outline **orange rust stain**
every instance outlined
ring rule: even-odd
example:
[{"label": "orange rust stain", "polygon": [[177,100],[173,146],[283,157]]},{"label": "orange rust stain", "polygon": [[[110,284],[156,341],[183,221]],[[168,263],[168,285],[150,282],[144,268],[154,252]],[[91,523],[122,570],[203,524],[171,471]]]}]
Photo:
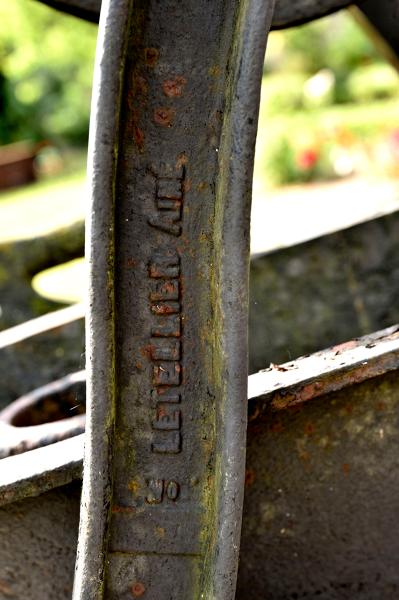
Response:
[{"label": "orange rust stain", "polygon": [[350,467],[348,463],[345,463],[342,465],[342,469],[345,476],[347,476],[348,475],[350,471]]},{"label": "orange rust stain", "polygon": [[299,455],[300,459],[304,462],[308,462],[310,460],[310,456],[309,452],[306,451],[301,449],[300,451],[299,449]]},{"label": "orange rust stain", "polygon": [[358,341],[357,343],[354,339],[349,341],[335,346],[331,349],[337,354],[340,354],[341,352],[355,348],[358,346]]},{"label": "orange rust stain", "polygon": [[128,489],[134,494],[136,495],[140,488],[140,486],[136,479],[134,479],[130,481],[128,485]]},{"label": "orange rust stain", "polygon": [[171,306],[167,304],[156,304],[151,307],[153,312],[160,315],[171,314],[174,312],[174,308]]},{"label": "orange rust stain", "polygon": [[137,261],[131,258],[128,258],[126,261],[126,266],[129,268],[133,268],[137,265]]},{"label": "orange rust stain", "polygon": [[135,368],[139,370],[143,370],[143,365],[141,363],[137,362],[135,364]]},{"label": "orange rust stain", "polygon": [[271,432],[275,433],[279,433],[283,431],[284,429],[282,422],[279,420],[277,420],[271,424],[269,428]]},{"label": "orange rust stain", "polygon": [[164,107],[160,107],[154,110],[154,121],[159,125],[166,127],[172,127],[173,119],[175,114],[175,110],[171,108]]},{"label": "orange rust stain", "polygon": [[155,530],[158,537],[163,538],[165,535],[165,529],[162,527],[156,527]]},{"label": "orange rust stain", "polygon": [[134,95],[145,96],[147,95],[148,91],[148,84],[146,80],[143,76],[139,75],[136,75],[133,80],[133,91]]},{"label": "orange rust stain", "polygon": [[160,419],[165,416],[167,415],[167,413],[165,409],[166,408],[162,406],[160,407],[159,407],[157,411],[157,415],[158,419]]},{"label": "orange rust stain", "polygon": [[159,57],[159,50],[153,47],[149,47],[144,49],[145,62],[148,67],[155,67],[158,61]]},{"label": "orange rust stain", "polygon": [[112,513],[124,513],[129,514],[135,512],[134,508],[130,507],[126,507],[115,505],[112,508]]},{"label": "orange rust stain", "polygon": [[220,76],[220,71],[221,73],[220,67],[217,65],[210,67],[208,72],[210,76],[215,77],[215,78]]},{"label": "orange rust stain", "polygon": [[142,597],[145,592],[145,588],[144,584],[140,582],[137,582],[133,584],[131,590],[133,596],[136,597]]},{"label": "orange rust stain", "polygon": [[183,192],[188,192],[191,190],[192,184],[191,180],[187,178],[183,183],[182,186]]},{"label": "orange rust stain", "polygon": [[155,346],[150,344],[149,344],[140,349],[140,354],[141,352],[142,356],[150,360],[151,360],[153,351],[155,350]]},{"label": "orange rust stain", "polygon": [[376,407],[378,411],[382,412],[386,410],[386,405],[383,401],[379,401]]},{"label": "orange rust stain", "polygon": [[178,155],[176,163],[176,169],[179,169],[188,163],[188,159],[184,152]]},{"label": "orange rust stain", "polygon": [[166,80],[163,82],[162,87],[164,94],[168,97],[178,97],[182,95],[185,86],[188,80],[181,76],[177,76],[172,79]]},{"label": "orange rust stain", "polygon": [[349,405],[345,405],[343,409],[344,411],[347,415],[351,415],[353,412],[353,406],[348,404]]},{"label": "orange rust stain", "polygon": [[165,292],[170,293],[174,292],[175,287],[173,283],[167,282],[166,281],[163,285]]},{"label": "orange rust stain", "polygon": [[142,149],[144,145],[145,136],[143,131],[136,125],[135,125],[133,130],[133,134],[134,140],[139,149]]},{"label": "orange rust stain", "polygon": [[311,434],[312,436],[315,432],[315,426],[313,423],[309,422],[305,424],[305,434],[310,436]]},{"label": "orange rust stain", "polygon": [[9,597],[14,597],[14,593],[12,591],[10,587],[5,581],[1,580],[0,581],[0,592],[4,594],[4,596]]},{"label": "orange rust stain", "polygon": [[249,487],[252,486],[256,478],[255,473],[252,469],[247,469],[245,473],[245,487]]},{"label": "orange rust stain", "polygon": [[320,393],[323,389],[323,383],[321,382],[316,381],[316,382],[310,384],[303,387],[298,394],[299,396],[300,401],[306,401],[320,394]]}]

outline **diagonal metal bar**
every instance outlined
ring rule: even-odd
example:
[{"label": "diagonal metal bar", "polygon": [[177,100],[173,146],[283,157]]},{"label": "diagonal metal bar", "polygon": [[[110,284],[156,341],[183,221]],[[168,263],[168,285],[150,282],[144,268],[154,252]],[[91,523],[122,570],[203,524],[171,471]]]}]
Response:
[{"label": "diagonal metal bar", "polygon": [[381,52],[393,65],[397,69],[399,69],[399,37],[398,33],[399,13],[399,4],[398,0],[367,0],[359,3],[359,5],[351,8],[352,13],[372,39],[377,47]]},{"label": "diagonal metal bar", "polygon": [[200,2],[116,0],[103,6],[94,96],[91,147],[92,205],[88,236],[91,283],[87,346],[88,368],[88,424],[81,522],[74,599],[136,597],[146,592],[147,598],[234,598],[245,468],[247,327],[250,199],[260,86],[266,40],[274,2],[261,0]]}]

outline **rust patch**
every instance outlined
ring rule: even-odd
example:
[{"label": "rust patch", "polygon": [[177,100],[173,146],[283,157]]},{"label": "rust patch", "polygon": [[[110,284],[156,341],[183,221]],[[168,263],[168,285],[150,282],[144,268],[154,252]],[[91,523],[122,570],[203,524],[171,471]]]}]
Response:
[{"label": "rust patch", "polygon": [[165,534],[165,528],[161,527],[156,527],[155,530],[156,533],[159,538],[164,538]]},{"label": "rust patch", "polygon": [[173,121],[175,114],[175,110],[171,108],[161,107],[154,110],[154,121],[159,125],[166,127],[172,127]]},{"label": "rust patch", "polygon": [[143,76],[139,75],[136,75],[133,79],[133,94],[136,96],[146,96],[148,93],[148,84],[146,80]]},{"label": "rust patch", "polygon": [[4,596],[12,598],[13,597],[15,597],[15,595],[12,591],[8,584],[5,581],[1,580],[0,581],[0,592],[5,595]]},{"label": "rust patch", "polygon": [[145,588],[144,584],[140,582],[137,582],[133,584],[131,590],[133,596],[136,597],[142,597],[145,592]]},{"label": "rust patch", "polygon": [[141,349],[140,352],[142,355],[144,357],[150,360],[152,359],[152,356],[155,349],[155,346],[151,344],[148,344]]},{"label": "rust patch", "polygon": [[279,420],[277,420],[271,424],[269,428],[271,432],[275,433],[279,433],[283,431],[284,428],[282,422]]},{"label": "rust patch", "polygon": [[112,513],[117,513],[130,514],[135,512],[135,509],[132,507],[127,507],[115,505],[112,508]]},{"label": "rust patch", "polygon": [[210,67],[208,72],[210,76],[216,78],[220,76],[220,67],[217,65]]},{"label": "rust patch", "polygon": [[176,165],[176,169],[179,169],[186,165],[188,161],[188,159],[185,153],[184,152],[180,154],[179,154],[177,158]]},{"label": "rust patch", "polygon": [[157,63],[159,58],[159,50],[153,47],[149,47],[144,49],[145,62],[147,66],[152,68],[156,66]]},{"label": "rust patch", "polygon": [[348,475],[350,471],[350,467],[348,463],[344,463],[342,466],[342,470],[345,476],[347,476]]},{"label": "rust patch", "polygon": [[208,187],[208,183],[206,182],[202,182],[198,184],[196,189],[200,192],[204,191]]},{"label": "rust patch", "polygon": [[339,353],[355,348],[360,344],[355,340],[351,340],[338,345],[337,345],[332,348],[332,352],[334,350],[336,355],[341,354]]},{"label": "rust patch", "polygon": [[177,76],[172,79],[165,80],[162,85],[163,93],[168,97],[178,97],[182,95],[185,86],[188,80],[181,76]]},{"label": "rust patch", "polygon": [[183,192],[186,193],[190,191],[192,186],[192,183],[190,179],[188,178],[186,178],[182,185]]},{"label": "rust patch", "polygon": [[309,422],[307,422],[305,426],[305,434],[309,436],[313,435],[315,432],[315,426],[313,423]]},{"label": "rust patch", "polygon": [[140,486],[136,479],[134,479],[130,481],[128,485],[128,488],[133,494],[137,494],[140,488]]},{"label": "rust patch", "polygon": [[142,130],[136,125],[135,124],[133,131],[134,141],[141,151],[143,147],[144,146],[145,136]]},{"label": "rust patch", "polygon": [[249,487],[252,486],[255,481],[256,477],[255,473],[253,469],[247,469],[245,473],[245,487]]}]

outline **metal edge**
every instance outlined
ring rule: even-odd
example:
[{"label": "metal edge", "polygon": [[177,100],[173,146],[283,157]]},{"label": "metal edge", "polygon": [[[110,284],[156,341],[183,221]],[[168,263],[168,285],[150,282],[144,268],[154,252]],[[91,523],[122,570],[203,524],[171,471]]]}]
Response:
[{"label": "metal edge", "polygon": [[[237,70],[232,75],[226,113],[219,155],[221,158],[219,168],[221,175],[216,192],[216,222],[220,232],[220,244],[216,251],[216,263],[219,268],[215,281],[225,293],[216,295],[218,302],[215,313],[214,328],[219,345],[217,355],[222,356],[221,400],[218,405],[217,432],[219,446],[217,471],[219,482],[215,485],[219,493],[215,512],[217,537],[210,587],[210,598],[234,598],[239,552],[243,501],[246,446],[247,393],[248,331],[249,233],[254,152],[257,129],[261,82],[266,43],[275,4],[274,0],[249,0],[241,5],[235,35],[238,43],[233,53],[240,59],[232,62]],[[229,202],[223,202],[221,198],[229,198]]]},{"label": "metal edge", "polygon": [[[88,169],[91,200],[87,220],[86,253],[89,269],[90,288],[88,295],[88,307],[86,337],[87,369],[87,399],[88,415],[86,429],[86,443],[79,537],[73,598],[85,600],[97,597],[98,583],[103,581],[103,553],[107,535],[107,526],[111,487],[111,474],[108,470],[110,449],[114,424],[114,333],[112,316],[113,312],[114,292],[112,285],[113,265],[113,230],[108,227],[113,221],[113,202],[100,202],[104,197],[115,198],[113,185],[117,159],[117,148],[120,105],[115,103],[114,98],[121,98],[126,42],[123,32],[127,30],[127,12],[130,2],[126,0],[105,0],[102,7],[94,73],[89,144],[89,156]],[[100,233],[107,242],[101,245],[95,242]],[[111,30],[120,32],[120,36],[110,35]],[[96,437],[98,431],[104,432],[102,438]]]},{"label": "metal edge", "polygon": [[0,461],[0,506],[26,498],[40,495],[50,490],[67,484],[76,479],[81,479],[84,438],[84,433],[73,438],[58,442],[49,447],[45,447],[32,450],[23,454],[5,458]]}]

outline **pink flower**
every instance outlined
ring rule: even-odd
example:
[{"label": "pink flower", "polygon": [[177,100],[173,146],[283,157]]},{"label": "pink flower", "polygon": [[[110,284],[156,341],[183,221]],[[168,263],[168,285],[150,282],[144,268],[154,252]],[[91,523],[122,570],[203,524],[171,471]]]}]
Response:
[{"label": "pink flower", "polygon": [[297,163],[300,168],[304,170],[309,170],[314,167],[318,160],[319,156],[316,150],[310,148],[304,150],[298,154],[297,159]]},{"label": "pink flower", "polygon": [[389,144],[394,155],[397,156],[399,155],[399,129],[396,129],[390,134],[389,139]]}]

